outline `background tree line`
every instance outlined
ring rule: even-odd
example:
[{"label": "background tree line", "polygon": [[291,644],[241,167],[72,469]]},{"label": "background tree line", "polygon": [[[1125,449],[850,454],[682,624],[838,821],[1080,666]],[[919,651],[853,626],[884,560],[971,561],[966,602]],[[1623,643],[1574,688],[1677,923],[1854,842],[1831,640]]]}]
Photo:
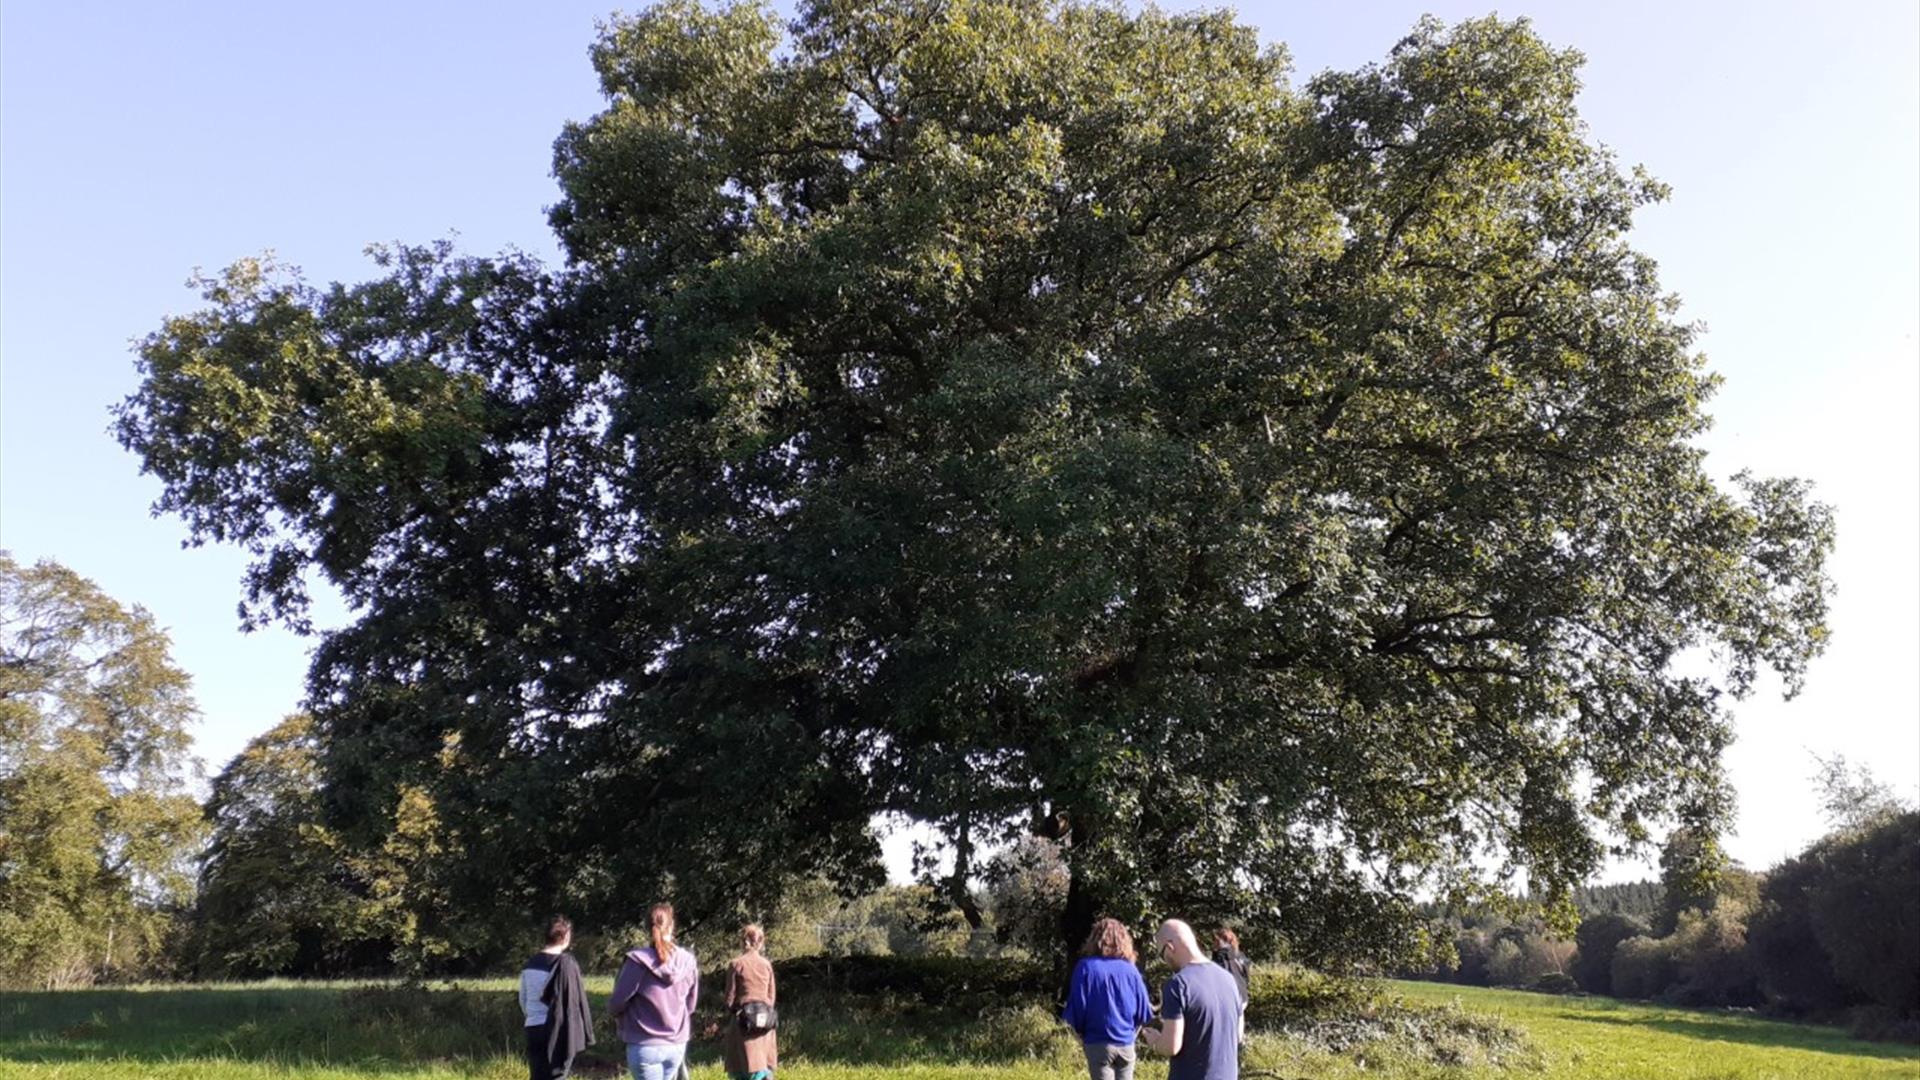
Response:
[{"label": "background tree line", "polygon": [[1861,770],[1838,759],[1822,762],[1816,780],[1833,829],[1806,849],[1762,874],[1719,864],[1705,890],[1696,871],[1700,863],[1721,861],[1710,839],[1683,830],[1670,837],[1662,854],[1663,880],[1576,889],[1577,930],[1569,939],[1542,919],[1491,906],[1431,911],[1436,934],[1451,941],[1452,954],[1435,964],[1407,969],[1404,974],[1474,985],[1518,987],[1553,992],[1575,991],[1700,1006],[1762,1007],[1782,1015],[1849,1021],[1857,1034],[1920,1041],[1920,859],[1920,812]]},{"label": "background tree line", "polygon": [[[319,736],[311,716],[296,713],[253,739],[195,796],[201,766],[190,752],[189,726],[197,715],[188,678],[169,658],[167,637],[143,608],[123,606],[76,573],[49,561],[25,567],[0,551],[0,983],[55,988],[110,981],[442,973],[493,969],[517,961],[527,946],[532,908],[494,925],[463,914],[472,901],[436,872],[451,840],[423,792],[402,792],[392,817],[372,836],[329,824]],[[970,901],[987,925],[974,929],[948,895],[924,885],[886,886],[852,894],[823,877],[804,877],[763,913],[777,955],[1001,955],[1050,949],[1066,887],[1064,864],[1053,844],[1031,840],[990,861]],[[611,963],[638,938],[619,925],[582,928],[581,952]],[[732,926],[707,919],[716,949],[730,947]]]}]

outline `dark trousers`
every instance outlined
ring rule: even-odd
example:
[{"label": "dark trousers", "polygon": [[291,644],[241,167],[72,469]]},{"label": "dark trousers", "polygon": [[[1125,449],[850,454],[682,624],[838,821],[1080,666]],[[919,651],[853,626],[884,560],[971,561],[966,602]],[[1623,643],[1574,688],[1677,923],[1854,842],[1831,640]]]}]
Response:
[{"label": "dark trousers", "polygon": [[529,1066],[529,1080],[566,1080],[570,1073],[572,1059],[569,1055],[559,1060],[550,1060],[548,1056],[549,1027],[547,1023],[525,1027],[527,1040],[526,1053]]}]

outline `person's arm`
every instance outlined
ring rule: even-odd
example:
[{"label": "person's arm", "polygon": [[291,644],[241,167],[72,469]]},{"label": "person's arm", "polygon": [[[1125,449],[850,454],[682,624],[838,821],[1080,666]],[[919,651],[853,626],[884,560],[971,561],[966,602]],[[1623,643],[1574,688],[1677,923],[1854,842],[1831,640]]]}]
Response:
[{"label": "person's arm", "polygon": [[736,999],[738,991],[738,961],[728,965],[725,994],[724,999],[724,1006],[729,1012],[739,1005]]},{"label": "person's arm", "polygon": [[768,960],[768,1004],[773,1005],[777,1005],[777,999],[775,979],[775,970],[770,960]]},{"label": "person's arm", "polygon": [[1177,1055],[1184,1044],[1184,1000],[1185,988],[1181,979],[1175,978],[1163,983],[1160,1027],[1146,1027],[1141,1032],[1141,1038],[1149,1049],[1168,1057]]},{"label": "person's arm", "polygon": [[1085,998],[1087,991],[1086,965],[1078,962],[1073,970],[1061,1018],[1064,1023],[1077,1034],[1082,1032],[1084,1021]]},{"label": "person's arm", "polygon": [[690,1018],[694,1015],[697,1003],[699,975],[698,966],[692,955],[688,954],[689,967],[692,968],[691,976],[687,982],[686,999],[686,1015]]},{"label": "person's arm", "polygon": [[639,966],[630,957],[623,963],[617,978],[609,1004],[609,1014],[617,1018],[623,1014],[632,999],[639,989],[641,976]]},{"label": "person's arm", "polygon": [[1136,1030],[1144,1028],[1153,1021],[1153,1013],[1149,990],[1143,978],[1136,967],[1131,970],[1134,996],[1132,1021]]},{"label": "person's arm", "polygon": [[1184,1018],[1163,1019],[1160,1026],[1143,1028],[1141,1032],[1141,1039],[1149,1049],[1170,1058],[1178,1054],[1182,1048],[1184,1035]]}]

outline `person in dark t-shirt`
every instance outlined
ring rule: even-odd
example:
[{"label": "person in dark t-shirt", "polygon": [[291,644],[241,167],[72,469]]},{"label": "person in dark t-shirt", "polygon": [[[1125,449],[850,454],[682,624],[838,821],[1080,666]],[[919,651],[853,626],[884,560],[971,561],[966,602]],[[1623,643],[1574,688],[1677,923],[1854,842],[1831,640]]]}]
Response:
[{"label": "person in dark t-shirt", "polygon": [[1150,1049],[1170,1057],[1168,1080],[1238,1080],[1238,1047],[1243,1009],[1238,984],[1230,973],[1207,958],[1200,947],[1190,926],[1178,920],[1167,920],[1155,935],[1156,950],[1176,971],[1162,986],[1159,1028],[1143,1029],[1142,1039]]}]

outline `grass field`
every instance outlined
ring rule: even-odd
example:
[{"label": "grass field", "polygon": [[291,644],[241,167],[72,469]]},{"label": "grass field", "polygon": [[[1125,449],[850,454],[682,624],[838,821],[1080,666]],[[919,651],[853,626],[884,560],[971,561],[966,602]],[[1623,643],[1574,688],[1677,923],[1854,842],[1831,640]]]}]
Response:
[{"label": "grass field", "polygon": [[[509,1078],[526,1075],[516,1056],[516,1018],[509,982],[478,980],[412,990],[376,984],[269,983],[0,994],[0,1077],[45,1080],[143,1077],[218,1080],[433,1080],[438,1077]],[[1492,1064],[1439,1065],[1389,1041],[1362,1042],[1331,1053],[1325,1041],[1271,1033],[1256,1036],[1242,1075],[1296,1079],[1420,1078],[1463,1080],[1531,1076],[1565,1080],[1799,1080],[1803,1078],[1920,1078],[1920,1048],[1858,1042],[1833,1029],[1770,1022],[1738,1015],[1416,983],[1390,983],[1383,990],[1418,1005],[1446,1006],[1438,1015],[1469,1021],[1454,1009],[1501,1019],[1527,1037]],[[1035,1080],[1084,1076],[1077,1048],[1039,1002],[1006,999],[989,991],[937,1002],[881,994],[807,1001],[789,993],[783,1005],[783,1080],[957,1080],[987,1076]],[[710,1043],[696,1049],[695,1080],[718,1080],[722,1076]],[[1155,1063],[1141,1069],[1141,1080],[1164,1078],[1164,1066]],[[620,1075],[590,1062],[586,1076]],[[608,991],[607,979],[589,983],[596,996]]]}]

